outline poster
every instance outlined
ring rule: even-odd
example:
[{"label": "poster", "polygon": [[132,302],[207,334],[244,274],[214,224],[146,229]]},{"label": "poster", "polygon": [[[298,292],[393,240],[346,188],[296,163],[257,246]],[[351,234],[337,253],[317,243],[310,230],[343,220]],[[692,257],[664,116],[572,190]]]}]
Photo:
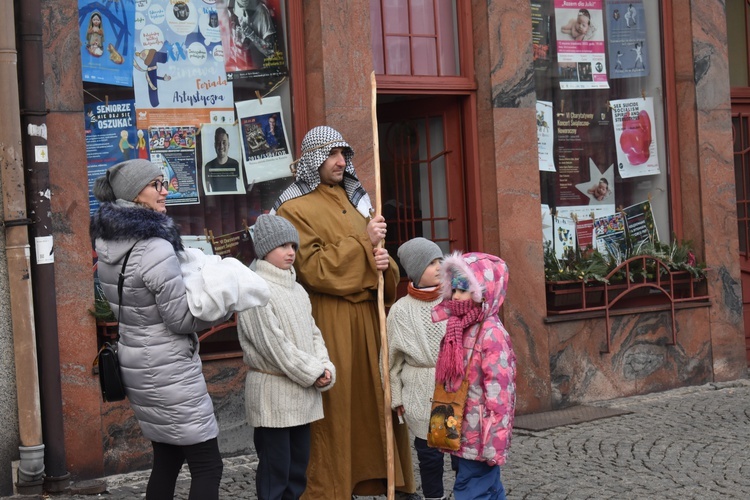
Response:
[{"label": "poster", "polygon": [[235,103],[240,125],[240,134],[243,157],[247,180],[249,184],[290,176],[291,172],[289,167],[293,160],[289,146],[286,128],[281,111],[281,97],[265,97],[262,101],[257,99]]},{"label": "poster", "polygon": [[241,159],[241,151],[238,130],[236,125],[225,126],[211,125],[204,125],[201,130],[201,142],[203,155],[202,164],[202,184],[206,195],[246,194]]},{"label": "poster", "polygon": [[531,2],[532,35],[533,51],[534,69],[540,71],[545,71],[551,68],[552,60],[550,52],[551,34],[550,26],[551,22],[549,11],[550,7],[548,2],[543,3],[537,2]]},{"label": "poster", "polygon": [[608,55],[610,78],[624,78],[643,77],[649,75],[648,47],[647,42],[646,21],[642,0],[607,0],[606,5],[607,37],[608,41]]},{"label": "poster", "polygon": [[202,123],[234,122],[232,83],[228,82],[224,68],[223,51],[215,6],[208,0],[136,0],[135,37],[135,55],[132,67],[133,81],[139,128],[147,128],[158,125],[177,124],[196,126]]},{"label": "poster", "polygon": [[222,43],[224,50],[224,65],[229,82],[238,79],[280,77],[288,74],[284,45],[281,5],[280,0],[249,1],[223,0],[216,0]]},{"label": "poster", "polygon": [[144,138],[144,131],[136,129],[135,110],[134,100],[124,100],[86,104],[84,109],[86,150],[88,169],[88,174],[90,213],[92,214],[98,209],[99,203],[93,195],[92,190],[94,182],[98,177],[102,176],[109,167],[126,160],[137,158],[148,159],[148,145]]},{"label": "poster", "polygon": [[220,236],[211,236],[211,243],[213,248],[214,254],[222,257],[230,256],[249,266],[255,260],[256,256],[250,232],[246,229]]},{"label": "poster", "polygon": [[177,205],[198,204],[200,200],[198,190],[195,140],[196,128],[189,126],[166,126],[149,128],[150,146],[150,158],[153,163],[161,166],[168,192],[166,205]]},{"label": "poster", "polygon": [[598,218],[594,220],[594,232],[596,239],[596,249],[605,256],[610,255],[616,258],[626,255],[626,241],[625,218],[622,212],[607,216]]},{"label": "poster", "polygon": [[622,178],[627,178],[659,174],[660,170],[657,149],[655,124],[651,123],[655,116],[652,97],[641,97],[632,99],[615,100],[611,101],[617,157],[617,169]]},{"label": "poster", "polygon": [[575,221],[570,218],[562,217],[558,216],[553,216],[553,249],[554,247],[556,257],[561,260],[564,258],[566,253],[570,251],[575,251],[576,227]]},{"label": "poster", "polygon": [[128,87],[132,86],[132,69],[134,40],[133,23],[135,11],[135,0],[110,1],[106,0],[78,0],[78,18],[81,47],[82,81],[93,82]]},{"label": "poster", "polygon": [[554,137],[553,112],[553,107],[552,102],[536,100],[536,114],[537,130],[539,171],[556,172],[553,153]]},{"label": "poster", "polygon": [[555,10],[557,45],[558,71],[561,89],[605,89],[609,88],[607,76],[602,9],[602,0],[582,0],[578,1],[564,0],[554,0]]},{"label": "poster", "polygon": [[658,233],[651,207],[650,201],[646,201],[624,208],[623,210],[625,217],[628,235],[631,243],[636,246],[642,243],[652,243],[658,241]]},{"label": "poster", "polygon": [[576,220],[576,232],[578,248],[583,253],[589,249],[594,248],[594,219],[585,219],[583,220]]}]

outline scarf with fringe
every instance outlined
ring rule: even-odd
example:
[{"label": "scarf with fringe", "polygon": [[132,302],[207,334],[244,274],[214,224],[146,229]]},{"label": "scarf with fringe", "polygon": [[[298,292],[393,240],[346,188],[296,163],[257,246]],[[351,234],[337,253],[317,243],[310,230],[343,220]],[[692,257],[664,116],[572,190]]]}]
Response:
[{"label": "scarf with fringe", "polygon": [[436,380],[445,384],[446,388],[455,393],[455,388],[460,386],[465,374],[463,346],[463,333],[465,329],[477,322],[482,312],[481,304],[477,304],[472,300],[450,300],[441,304],[451,311],[447,324],[446,333],[441,343],[436,365]]}]

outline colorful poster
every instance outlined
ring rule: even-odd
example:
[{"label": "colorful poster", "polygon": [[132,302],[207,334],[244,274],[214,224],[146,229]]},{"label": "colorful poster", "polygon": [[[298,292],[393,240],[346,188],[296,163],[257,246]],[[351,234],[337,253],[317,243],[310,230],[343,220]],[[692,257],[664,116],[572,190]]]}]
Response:
[{"label": "colorful poster", "polygon": [[213,0],[136,0],[135,36],[135,57],[133,63],[133,84],[138,115],[138,123],[140,128],[179,123],[198,127],[200,123],[234,122],[232,83],[228,82],[224,68],[224,59],[216,10]]},{"label": "colorful poster", "polygon": [[538,144],[538,151],[539,171],[556,172],[553,153],[554,137],[553,112],[553,106],[551,102],[537,100],[536,105],[536,116]]},{"label": "colorful poster", "polygon": [[104,0],[79,0],[78,4],[79,8],[78,17],[81,48],[82,81],[132,87],[132,69],[134,40],[133,23],[135,11],[135,0],[122,0],[118,1]]},{"label": "colorful poster", "polygon": [[288,74],[284,48],[284,39],[282,27],[281,0],[216,0],[222,43],[224,50],[224,62],[228,80],[255,78],[265,78],[283,76]]},{"label": "colorful poster", "polygon": [[626,255],[626,245],[625,218],[622,213],[617,213],[612,215],[594,219],[594,231],[596,238],[596,247],[598,251],[604,255],[611,255],[616,258]]},{"label": "colorful poster", "polygon": [[292,157],[281,111],[281,97],[265,97],[267,98],[245,101],[236,103],[236,107],[240,125],[241,144],[248,183],[252,184],[269,180],[290,176],[291,172],[289,167],[292,161]]},{"label": "colorful poster", "polygon": [[557,43],[558,73],[561,89],[604,89],[609,88],[606,64],[602,8],[602,0],[554,0],[555,10]]},{"label": "colorful poster", "polygon": [[654,116],[653,97],[641,97],[632,99],[615,100],[611,101],[618,166],[617,170],[622,178],[627,178],[659,174],[660,170],[657,152],[656,133],[655,127],[652,121]]},{"label": "colorful poster", "polygon": [[201,128],[201,141],[203,156],[202,181],[205,195],[245,194],[246,193],[241,161],[241,152],[239,134],[236,125],[227,126],[205,125]]},{"label": "colorful poster", "polygon": [[168,190],[166,205],[177,205],[198,204],[200,200],[198,189],[195,140],[196,128],[190,126],[154,127],[149,128],[150,146],[150,157],[152,162],[161,166],[164,177]]},{"label": "colorful poster", "polygon": [[609,70],[610,78],[622,78],[643,77],[649,75],[648,47],[647,42],[646,21],[642,0],[607,0],[606,5],[606,11]]},{"label": "colorful poster", "polygon": [[99,203],[93,195],[92,190],[94,181],[105,173],[106,169],[122,161],[137,158],[149,159],[146,141],[141,141],[144,134],[143,130],[136,129],[135,110],[134,100],[104,102],[85,104],[85,132],[88,173],[90,211],[91,215],[98,209]]}]

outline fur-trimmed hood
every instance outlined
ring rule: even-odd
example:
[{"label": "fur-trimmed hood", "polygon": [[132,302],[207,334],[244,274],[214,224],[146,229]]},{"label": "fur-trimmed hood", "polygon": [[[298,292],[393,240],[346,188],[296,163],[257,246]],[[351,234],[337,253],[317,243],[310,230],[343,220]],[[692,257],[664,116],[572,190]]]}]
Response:
[{"label": "fur-trimmed hood", "polygon": [[[109,262],[116,262],[135,242],[142,239],[155,238],[161,238],[169,241],[176,253],[183,250],[179,229],[171,217],[131,202],[118,200],[114,202],[102,202],[98,211],[92,215],[90,223],[90,234],[92,245],[96,248],[99,258]],[[102,252],[103,248],[101,244],[97,247],[96,240],[103,242],[122,243],[117,245],[106,245],[107,251]]]},{"label": "fur-trimmed hood", "polygon": [[[497,315],[505,297],[508,284],[508,269],[506,263],[500,258],[490,254],[475,252],[463,254],[459,252],[455,252],[444,259],[441,268],[441,281],[440,285],[441,295],[444,300],[450,300],[452,292],[451,282],[455,275],[460,275],[467,278],[469,282],[469,290],[474,301],[482,303],[483,312],[481,320],[493,315]],[[440,321],[447,318],[445,309],[438,304],[433,315],[433,321],[435,321],[435,314],[441,315]]]}]

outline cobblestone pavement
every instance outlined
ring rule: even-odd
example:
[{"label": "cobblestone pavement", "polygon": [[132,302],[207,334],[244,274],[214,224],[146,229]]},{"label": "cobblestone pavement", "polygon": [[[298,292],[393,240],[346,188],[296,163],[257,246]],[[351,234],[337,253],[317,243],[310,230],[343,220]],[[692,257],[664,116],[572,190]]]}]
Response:
[{"label": "cobblestone pavement", "polygon": [[[595,405],[630,410],[630,414],[536,432],[515,430],[508,463],[502,469],[503,480],[509,499],[541,500],[572,499],[749,499],[750,493],[750,380],[738,381],[677,389],[665,392],[601,402]],[[221,488],[221,499],[256,499],[253,476],[258,461],[254,455],[226,458]],[[56,495],[50,498],[65,500],[90,500],[94,498],[120,500],[143,499],[149,471],[106,477],[107,493],[96,495]],[[190,481],[184,471],[178,483],[175,499],[186,500]],[[445,473],[446,491],[451,490],[453,474]],[[4,499],[29,499],[33,496],[13,496]],[[366,497],[381,500],[386,497]]]}]

